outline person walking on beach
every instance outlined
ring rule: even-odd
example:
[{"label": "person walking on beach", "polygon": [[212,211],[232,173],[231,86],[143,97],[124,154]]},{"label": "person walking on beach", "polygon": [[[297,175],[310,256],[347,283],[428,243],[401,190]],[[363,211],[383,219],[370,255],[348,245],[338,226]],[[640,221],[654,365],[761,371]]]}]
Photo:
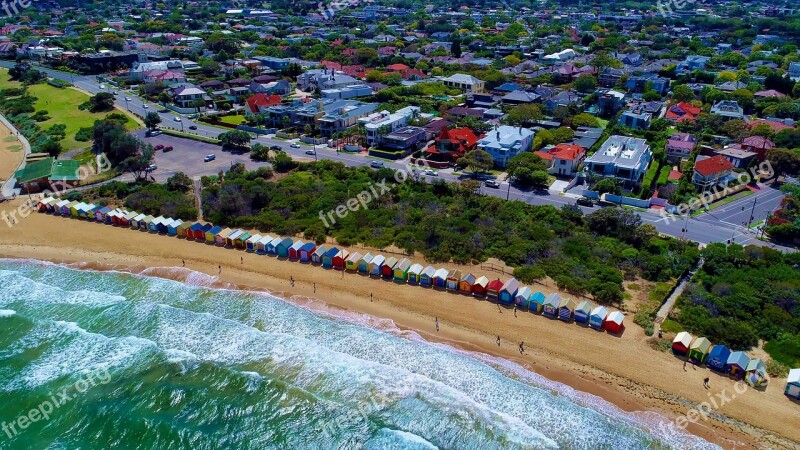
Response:
[{"label": "person walking on beach", "polygon": [[519,345],[519,350],[520,354],[524,354],[524,341],[521,341]]},{"label": "person walking on beach", "polygon": [[498,334],[497,338],[496,343],[497,341],[497,346],[500,346],[501,344],[500,336]]},{"label": "person walking on beach", "polygon": [[218,274],[221,274],[221,265],[218,265]]},{"label": "person walking on beach", "polygon": [[373,302],[373,293],[370,293],[370,302]]},{"label": "person walking on beach", "polygon": [[515,304],[514,307],[514,317],[517,317],[517,308]]},{"label": "person walking on beach", "polygon": [[243,256],[240,256],[240,263],[243,264]]},{"label": "person walking on beach", "polygon": [[313,283],[313,291],[315,294],[316,290],[316,283]]},{"label": "person walking on beach", "polygon": [[686,367],[687,363],[685,360],[683,363],[683,370],[686,371],[687,371]]},{"label": "person walking on beach", "polygon": [[710,383],[710,379],[709,377],[705,377],[704,380],[704,387],[706,388],[710,388],[709,381]]},{"label": "person walking on beach", "polygon": [[435,319],[435,327],[437,332],[438,332],[440,328],[438,318],[437,316]]},{"label": "person walking on beach", "polygon": [[185,267],[185,260],[182,260],[182,267]]}]

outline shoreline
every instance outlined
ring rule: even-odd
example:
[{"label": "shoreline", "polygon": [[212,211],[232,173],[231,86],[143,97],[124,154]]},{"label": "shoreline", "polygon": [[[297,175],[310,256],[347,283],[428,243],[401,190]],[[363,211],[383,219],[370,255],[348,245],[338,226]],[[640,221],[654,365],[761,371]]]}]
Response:
[{"label": "shoreline", "polygon": [[[363,314],[376,323],[388,318],[399,330],[415,333],[427,341],[444,343],[458,349],[504,359],[555,382],[601,398],[626,412],[657,413],[670,420],[686,413],[689,408],[707,399],[705,390],[697,390],[708,370],[683,372],[680,363],[670,355],[650,349],[640,328],[629,319],[625,333],[618,337],[520,311],[515,318],[512,311],[485,300],[390,282],[245,252],[103,225],[36,213],[23,220],[24,227],[17,226],[0,232],[0,255],[5,257],[44,260],[85,269],[114,270],[186,281],[175,274],[185,259],[187,269],[218,278],[210,287],[250,290],[278,296],[301,307]],[[733,419],[701,421],[688,427],[686,431],[726,448],[796,448],[796,430],[780,426],[797,406],[784,398],[779,379],[765,392],[747,392],[738,408],[714,411]],[[712,387],[732,389],[733,384],[726,378],[710,375]],[[681,377],[692,377],[692,387],[669,389]],[[642,357],[653,359],[651,370],[632,369],[630,364],[643,366]],[[785,401],[779,411],[772,411],[776,398]],[[525,341],[526,355],[518,355],[519,341]],[[562,347],[584,348],[585,353],[565,351]],[[440,320],[440,332],[435,332],[434,317]],[[47,245],[27,245],[19,242],[39,242]],[[494,343],[499,333],[502,343],[499,348]],[[292,288],[288,281],[290,275],[296,280]],[[614,365],[615,357],[625,364]]]}]

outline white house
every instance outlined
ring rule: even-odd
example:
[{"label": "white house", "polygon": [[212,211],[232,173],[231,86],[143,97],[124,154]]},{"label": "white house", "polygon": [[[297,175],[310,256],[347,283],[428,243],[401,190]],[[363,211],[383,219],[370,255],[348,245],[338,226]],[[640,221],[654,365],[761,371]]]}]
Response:
[{"label": "white house", "polygon": [[484,138],[480,139],[477,144],[478,148],[489,153],[493,158],[494,164],[500,167],[506,167],[510,159],[517,155],[530,149],[534,134],[531,130],[520,127],[516,127],[501,125],[493,130],[489,131]]},{"label": "white house", "polygon": [[479,93],[484,92],[485,82],[470,75],[462,74],[455,74],[448,77],[442,78],[441,81],[448,87],[458,89],[464,92]]}]

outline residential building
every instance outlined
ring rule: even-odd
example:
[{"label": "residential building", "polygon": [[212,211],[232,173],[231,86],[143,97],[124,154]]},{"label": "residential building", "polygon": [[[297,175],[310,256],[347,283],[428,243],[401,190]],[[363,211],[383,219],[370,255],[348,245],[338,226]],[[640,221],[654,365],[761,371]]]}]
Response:
[{"label": "residential building", "polygon": [[800,62],[791,62],[788,69],[788,73],[790,77],[793,81],[800,81]]},{"label": "residential building", "polygon": [[690,103],[684,102],[680,102],[669,107],[664,117],[665,119],[676,122],[690,121],[692,122],[696,121],[701,111],[701,108],[692,106]]},{"label": "residential building", "polygon": [[695,70],[703,70],[711,59],[712,58],[704,56],[696,55],[692,55],[687,57],[684,61],[679,64],[676,69],[676,73],[680,73],[691,72]]},{"label": "residential building", "polygon": [[270,95],[262,93],[258,93],[248,97],[245,101],[245,112],[247,116],[250,116],[263,113],[269,107],[280,105],[282,102],[282,97],[276,94]]},{"label": "residential building", "polygon": [[406,154],[410,153],[423,147],[427,141],[427,131],[425,128],[413,126],[405,126],[383,136],[380,141],[379,148],[402,152]]},{"label": "residential building", "polygon": [[371,87],[365,84],[357,85],[348,86],[336,89],[325,89],[320,91],[321,98],[342,99],[347,99],[372,95],[373,91]]},{"label": "residential building", "polygon": [[477,148],[478,137],[470,128],[460,128],[450,129],[444,128],[436,139],[434,144],[424,151],[426,160],[441,162],[454,162],[466,153]]},{"label": "residential building", "polygon": [[333,111],[329,111],[318,120],[318,125],[322,136],[327,137],[332,137],[334,133],[340,132],[352,126],[356,125],[359,119],[373,112],[377,109],[378,105],[374,103],[351,102],[343,105]]},{"label": "residential building", "polygon": [[686,133],[675,133],[669,137],[665,147],[665,153],[669,161],[674,163],[688,158],[698,142],[697,138],[690,134]]},{"label": "residential building", "polygon": [[478,148],[489,153],[493,157],[495,166],[506,167],[510,159],[517,155],[530,149],[533,140],[534,132],[526,128],[502,125],[487,133],[477,144]]},{"label": "residential building", "polygon": [[621,92],[609,89],[598,92],[599,96],[597,106],[599,114],[605,116],[612,116],[622,109],[625,104],[625,94]]},{"label": "residential building", "polygon": [[171,71],[186,74],[189,63],[196,64],[190,61],[183,61],[175,59],[170,59],[172,60],[148,62],[135,62],[130,65],[129,78],[134,81],[142,81],[146,72],[156,69],[162,71]]},{"label": "residential building", "polygon": [[271,69],[280,71],[281,70],[287,69],[290,63],[290,58],[281,58],[266,56],[254,56],[253,59],[257,60],[263,65]]},{"label": "residential building", "polygon": [[455,74],[448,77],[442,78],[441,81],[448,87],[458,89],[464,92],[480,93],[484,92],[485,82],[470,75],[460,74]]},{"label": "residential building", "polygon": [[45,158],[41,160],[27,163],[25,167],[15,172],[14,175],[17,185],[19,185],[22,193],[28,193],[39,192],[45,190],[55,190],[52,185],[56,185],[59,191],[63,191],[65,187],[70,187],[78,185],[80,181],[79,170],[80,172],[80,161],[74,160],[57,160],[53,158]]},{"label": "residential building", "polygon": [[383,136],[400,128],[407,126],[410,120],[414,117],[421,117],[420,108],[413,106],[409,106],[399,110],[394,113],[390,113],[387,111],[382,111],[361,118],[357,121],[365,127],[367,144],[371,146],[378,144]]},{"label": "residential building", "polygon": [[720,150],[716,150],[714,154],[722,156],[732,163],[735,168],[746,169],[757,155],[757,153],[743,149],[741,144],[732,144]]},{"label": "residential building", "polygon": [[755,152],[759,161],[763,161],[766,157],[767,152],[775,146],[773,142],[762,136],[750,136],[743,139],[741,145],[744,150]]},{"label": "residential building", "polygon": [[290,94],[292,90],[291,84],[286,80],[282,79],[280,80],[264,83],[260,83],[253,81],[249,84],[249,90],[254,93],[276,94],[284,96]]},{"label": "residential building", "polygon": [[576,57],[577,53],[571,49],[566,49],[559,52],[554,53],[546,55],[542,58],[543,62],[551,64],[555,64],[559,62],[562,62],[570,60]]},{"label": "residential building", "polygon": [[602,177],[609,177],[614,178],[628,185],[639,185],[642,181],[652,158],[652,152],[645,139],[616,135],[612,135],[602,145],[600,149],[584,161],[584,166],[587,171]]},{"label": "residential building", "polygon": [[614,88],[617,84],[628,72],[624,69],[617,69],[606,67],[600,73],[598,78],[598,82],[599,86],[607,88]]},{"label": "residential building", "polygon": [[85,67],[85,72],[95,74],[124,68],[128,68],[140,61],[140,56],[135,52],[105,52],[86,54],[80,54],[75,57],[76,62]]},{"label": "residential building", "polygon": [[584,161],[586,154],[586,149],[578,145],[562,143],[548,149],[538,151],[534,154],[551,163],[547,172],[559,176],[572,177],[576,175],[579,167]]},{"label": "residential building", "polygon": [[736,119],[746,120],[743,108],[737,104],[738,102],[731,100],[721,100],[712,106],[710,113],[722,116],[725,120]]},{"label": "residential building", "polygon": [[702,191],[706,191],[716,185],[722,185],[733,179],[732,174],[734,166],[728,159],[721,155],[709,157],[698,156],[698,160],[695,162],[692,183]]},{"label": "residential building", "polygon": [[540,100],[540,96],[532,92],[518,90],[509,93],[502,97],[502,101],[503,105],[513,105],[526,104],[533,103]]},{"label": "residential building", "polygon": [[620,125],[636,129],[649,129],[653,116],[650,112],[638,112],[634,110],[629,111],[625,111],[620,117],[619,122]]},{"label": "residential building", "polygon": [[660,77],[655,74],[650,73],[638,76],[632,76],[628,78],[625,85],[628,90],[634,93],[645,93],[649,88],[657,92],[662,96],[666,94],[669,89],[670,84],[670,80],[666,78]]}]

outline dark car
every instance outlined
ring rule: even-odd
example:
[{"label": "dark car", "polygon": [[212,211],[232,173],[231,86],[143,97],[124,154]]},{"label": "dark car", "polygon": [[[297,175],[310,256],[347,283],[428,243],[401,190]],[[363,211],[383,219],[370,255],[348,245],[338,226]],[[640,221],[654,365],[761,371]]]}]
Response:
[{"label": "dark car", "polygon": [[164,145],[160,144],[155,145],[153,148],[156,151],[164,149]]},{"label": "dark car", "polygon": [[269,147],[271,148],[269,149],[274,150],[283,150],[283,148],[279,145],[273,145]]},{"label": "dark car", "polygon": [[380,161],[373,161],[370,163],[370,167],[374,168],[379,169],[384,167],[384,163]]},{"label": "dark car", "polygon": [[582,206],[588,207],[592,207],[595,205],[593,200],[589,198],[585,197],[581,197],[576,200],[576,204]]},{"label": "dark car", "polygon": [[197,126],[195,125],[192,125],[188,127],[190,130],[197,130]]},{"label": "dark car", "polygon": [[165,146],[162,151],[165,152],[169,152],[173,150],[173,146]]}]

